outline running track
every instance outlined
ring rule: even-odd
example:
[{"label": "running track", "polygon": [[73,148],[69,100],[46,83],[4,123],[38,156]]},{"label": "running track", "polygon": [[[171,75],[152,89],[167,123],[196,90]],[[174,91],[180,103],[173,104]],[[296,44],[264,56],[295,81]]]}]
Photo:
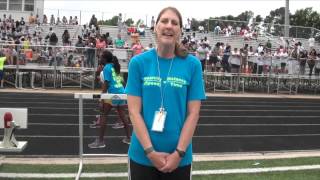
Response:
[{"label": "running track", "polygon": [[[276,151],[283,150],[301,150],[320,149],[320,99],[267,98],[237,97],[209,97],[203,103],[200,115],[200,120],[193,141],[195,153],[238,152]],[[74,94],[17,93],[0,92],[0,107],[13,108],[28,108],[28,129],[21,129],[16,132],[16,136],[18,140],[28,141],[28,146],[20,155],[39,155],[43,156],[78,155],[79,142],[78,131],[78,99],[74,99]],[[122,143],[121,140],[124,136],[123,129],[113,130],[110,125],[115,122],[116,116],[115,112],[112,112],[108,121],[108,125],[105,137],[106,143],[106,148],[102,149],[91,149],[87,148],[87,144],[93,141],[97,133],[97,129],[92,129],[88,126],[95,118],[97,102],[93,100],[84,100],[84,153],[111,153],[122,154],[127,152],[128,145]],[[3,130],[0,130],[0,137],[2,140]],[[7,155],[16,153],[1,153]]]}]

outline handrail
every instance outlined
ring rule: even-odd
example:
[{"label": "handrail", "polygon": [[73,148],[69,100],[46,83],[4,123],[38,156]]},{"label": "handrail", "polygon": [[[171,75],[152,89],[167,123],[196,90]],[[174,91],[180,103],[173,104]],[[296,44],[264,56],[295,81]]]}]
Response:
[{"label": "handrail", "polygon": [[75,99],[79,99],[79,158],[80,160],[79,165],[78,172],[75,179],[78,180],[80,179],[82,171],[83,165],[83,158],[86,156],[108,156],[127,157],[127,155],[113,154],[85,154],[83,150],[83,100],[86,99],[109,99],[114,100],[112,99],[119,100],[125,100],[127,99],[127,95],[125,94],[115,94],[101,93],[103,94],[97,93],[75,93],[74,96]]}]

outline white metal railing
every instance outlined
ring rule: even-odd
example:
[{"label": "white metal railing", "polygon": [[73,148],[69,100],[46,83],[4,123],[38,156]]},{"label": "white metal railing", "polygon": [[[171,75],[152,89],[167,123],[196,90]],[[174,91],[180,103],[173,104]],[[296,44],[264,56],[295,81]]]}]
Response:
[{"label": "white metal railing", "polygon": [[83,150],[83,100],[86,99],[102,99],[121,100],[125,100],[127,99],[127,95],[125,94],[111,94],[105,93],[101,94],[97,93],[75,93],[74,96],[75,99],[79,99],[79,157],[80,159],[78,171],[77,175],[75,179],[78,180],[79,180],[82,172],[83,166],[83,159],[86,155],[86,157],[101,156],[123,157],[125,156],[126,157],[128,155],[114,154],[85,154]]}]

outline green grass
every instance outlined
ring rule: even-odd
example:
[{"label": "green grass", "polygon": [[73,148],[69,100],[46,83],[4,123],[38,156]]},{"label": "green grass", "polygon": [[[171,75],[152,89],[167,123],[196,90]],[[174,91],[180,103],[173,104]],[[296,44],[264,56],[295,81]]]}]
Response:
[{"label": "green grass", "polygon": [[[193,162],[193,170],[210,170],[225,169],[248,168],[255,168],[272,167],[287,166],[310,165],[320,164],[320,157],[310,157],[306,158],[279,159],[269,160],[249,160],[225,161]],[[304,179],[311,180],[320,180],[320,170],[305,170],[303,171],[272,172],[266,173],[244,174],[213,175],[207,175],[203,176],[201,175],[193,176],[194,180],[265,180],[300,180]],[[78,165],[38,165],[16,164],[2,164],[0,167],[0,172],[13,173],[76,173],[78,170]],[[127,164],[126,163],[122,164],[99,164],[101,165],[93,164],[84,164],[83,169],[83,173],[106,172],[127,172]],[[106,178],[81,178],[81,180],[101,180]],[[127,180],[127,178],[107,178],[109,180]],[[70,180],[75,178],[60,178],[59,180]],[[36,178],[30,178],[26,180],[32,180]],[[260,165],[253,165],[258,162]]]},{"label": "green grass", "polygon": [[[197,162],[193,163],[193,170],[214,169],[225,169],[246,168],[258,168],[267,167],[288,166],[307,165],[311,165],[320,164],[320,157],[310,157],[306,158],[301,158],[283,159],[279,159],[259,160],[247,160],[227,161],[217,161],[201,162]],[[258,163],[256,162],[261,163],[258,165],[252,165],[256,163]]]},{"label": "green grass", "polygon": [[[309,165],[320,164],[320,157],[310,157],[306,158],[299,158],[285,159],[263,160],[249,160],[227,161],[219,161],[197,162],[193,162],[193,170],[225,169],[246,168],[276,167],[277,166],[286,166]],[[4,164],[0,166],[0,172],[34,173],[74,173],[78,171],[78,164],[72,165],[36,165],[14,164]],[[83,168],[83,172],[127,172],[127,164],[103,164],[99,165],[95,164],[96,165],[90,164],[84,164]],[[252,165],[258,162],[261,163],[258,165]]]},{"label": "green grass", "polygon": [[294,171],[280,172],[264,173],[244,174],[238,174],[218,175],[197,176],[193,176],[193,180],[244,180],[319,180],[320,178],[320,171],[318,170],[305,170],[303,171]]},{"label": "green grass", "polygon": [[[320,171],[318,170],[306,170],[304,171],[295,171],[281,172],[267,173],[245,174],[239,174],[219,175],[215,175],[197,176],[193,176],[192,180],[319,180],[320,176]],[[124,177],[122,178],[81,178],[81,180],[106,180],[104,179],[113,180],[126,180],[129,178]],[[74,180],[74,178],[61,178],[59,179],[50,179],[53,180]],[[24,178],[26,180],[38,180],[40,179]],[[6,180],[10,180],[7,177]]]}]

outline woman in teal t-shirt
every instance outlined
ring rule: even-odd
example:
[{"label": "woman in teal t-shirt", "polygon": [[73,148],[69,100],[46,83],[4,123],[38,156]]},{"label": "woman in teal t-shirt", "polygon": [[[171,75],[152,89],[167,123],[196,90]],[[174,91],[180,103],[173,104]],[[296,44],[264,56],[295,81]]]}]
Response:
[{"label": "woman in teal t-shirt", "polygon": [[192,139],[199,117],[201,102],[205,97],[204,85],[201,66],[199,59],[189,54],[179,43],[182,27],[182,18],[178,10],[172,7],[168,7],[161,11],[156,21],[155,29],[155,33],[157,40],[157,47],[143,53],[135,56],[130,60],[126,90],[128,97],[128,107],[131,120],[134,128],[129,149],[129,180],[158,180],[162,179],[171,180],[186,180],[191,179],[192,147]]}]

